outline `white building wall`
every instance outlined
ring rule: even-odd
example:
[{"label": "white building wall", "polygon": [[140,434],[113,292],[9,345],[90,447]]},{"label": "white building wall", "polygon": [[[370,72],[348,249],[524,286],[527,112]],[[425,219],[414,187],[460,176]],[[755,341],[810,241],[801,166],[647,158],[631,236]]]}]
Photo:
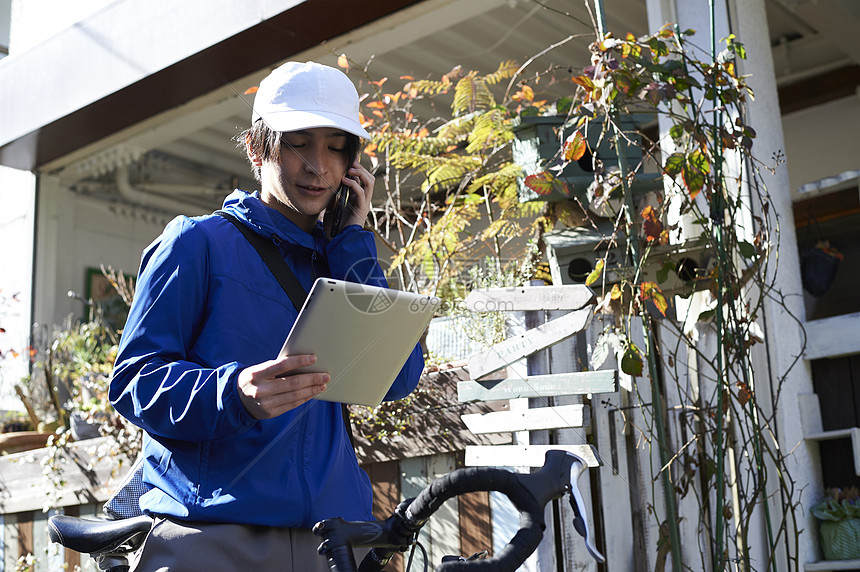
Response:
[{"label": "white building wall", "polygon": [[[29,343],[29,330],[31,303],[31,278],[33,247],[32,241],[35,215],[35,178],[31,173],[4,167],[0,167],[0,260],[0,326],[6,331],[0,334],[0,351],[4,352],[4,358],[0,360],[0,410],[23,410],[22,406],[14,396],[14,385],[28,373],[27,350]],[[17,352],[16,358],[10,350]]]},{"label": "white building wall", "polygon": [[783,117],[783,127],[785,135],[785,152],[792,189],[792,197],[798,198],[798,188],[804,184],[816,181],[848,171],[860,170],[860,159],[855,152],[838,152],[838,150],[856,150],[856,135],[860,130],[860,96],[854,95],[818,106],[789,114]]},{"label": "white building wall", "polygon": [[88,269],[104,265],[133,276],[137,273],[142,249],[158,235],[171,217],[153,211],[76,194],[61,186],[55,177],[43,176],[40,182],[40,207],[34,321],[38,323],[60,323],[67,315],[84,316],[83,304],[67,295],[70,290],[82,295],[86,294]]}]

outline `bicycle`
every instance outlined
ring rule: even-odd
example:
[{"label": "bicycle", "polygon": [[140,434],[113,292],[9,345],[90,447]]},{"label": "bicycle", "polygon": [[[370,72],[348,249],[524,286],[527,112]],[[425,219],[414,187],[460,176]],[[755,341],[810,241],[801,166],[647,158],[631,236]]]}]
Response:
[{"label": "bicycle", "polygon": [[[506,495],[520,513],[520,529],[499,553],[488,559],[482,558],[484,553],[478,553],[467,558],[457,556],[445,557],[437,568],[437,572],[484,570],[513,572],[536,550],[545,530],[544,509],[549,502],[567,495],[574,514],[574,529],[585,539],[587,551],[601,564],[606,560],[595,546],[584,509],[585,505],[577,481],[587,468],[586,463],[574,454],[559,450],[547,451],[544,466],[536,472],[528,474],[514,473],[503,469],[479,467],[459,469],[435,480],[414,498],[403,501],[385,521],[346,521],[340,518],[329,518],[314,525],[314,533],[323,538],[318,552],[326,558],[331,572],[381,572],[393,555],[418,548],[417,536],[423,525],[446,500],[465,493],[479,491],[497,491]],[[49,535],[51,540],[78,552],[91,554],[100,569],[107,572],[125,572],[129,569],[128,556],[140,547],[151,525],[151,519],[147,516],[111,521],[57,515],[49,518]],[[371,547],[370,551],[357,568],[353,552],[356,547]],[[423,565],[427,569],[426,554]]]}]

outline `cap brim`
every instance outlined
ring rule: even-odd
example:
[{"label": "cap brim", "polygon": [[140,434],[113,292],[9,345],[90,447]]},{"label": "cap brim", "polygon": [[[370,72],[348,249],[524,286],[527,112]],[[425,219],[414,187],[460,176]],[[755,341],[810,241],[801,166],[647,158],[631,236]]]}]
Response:
[{"label": "cap brim", "polygon": [[268,127],[279,132],[287,132],[320,127],[329,127],[341,129],[364,139],[370,139],[369,133],[355,120],[335,114],[320,112],[310,112],[294,110],[286,110],[282,111],[271,112],[260,115],[256,113],[254,119],[262,118]]}]

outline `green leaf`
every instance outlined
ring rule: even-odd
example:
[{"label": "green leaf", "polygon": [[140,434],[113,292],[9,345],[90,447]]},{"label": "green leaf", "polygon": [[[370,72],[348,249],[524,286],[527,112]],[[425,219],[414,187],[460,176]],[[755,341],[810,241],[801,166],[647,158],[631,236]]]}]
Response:
[{"label": "green leaf", "polygon": [[701,312],[697,319],[697,321],[706,321],[712,319],[713,319],[716,314],[716,310],[710,309],[712,310],[708,310]]},{"label": "green leaf", "polygon": [[649,46],[653,53],[654,57],[659,57],[668,56],[669,52],[666,43],[656,38],[651,37],[648,41]]},{"label": "green leaf", "polygon": [[642,357],[638,348],[631,342],[627,347],[621,361],[621,368],[623,372],[634,377],[641,376],[643,372],[644,363]]},{"label": "green leaf", "polygon": [[673,177],[682,172],[686,159],[682,153],[674,153],[667,158],[664,167],[666,173]]},{"label": "green leaf", "polygon": [[707,179],[707,175],[710,171],[710,166],[704,153],[698,150],[687,156],[682,173],[684,181],[690,193],[690,198],[694,199],[703,188]]},{"label": "green leaf", "polygon": [[684,126],[680,124],[675,124],[670,128],[669,132],[671,137],[676,140],[680,139],[684,135],[685,131]]},{"label": "green leaf", "polygon": [[756,248],[750,243],[746,241],[739,241],[738,246],[740,252],[743,257],[747,259],[751,259],[755,257],[756,253]]},{"label": "green leaf", "polygon": [[675,266],[670,262],[666,262],[656,273],[657,283],[664,283],[668,278],[669,273],[674,270]]},{"label": "green leaf", "polygon": [[556,112],[561,115],[567,115],[573,103],[573,98],[566,96],[559,99],[556,103]]}]

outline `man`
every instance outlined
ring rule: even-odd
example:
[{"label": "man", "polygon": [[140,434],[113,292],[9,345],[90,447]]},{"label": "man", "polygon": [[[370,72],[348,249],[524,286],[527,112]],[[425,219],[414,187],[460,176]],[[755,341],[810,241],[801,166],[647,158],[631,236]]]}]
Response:
[{"label": "man", "polygon": [[[322,373],[295,373],[296,369],[313,363],[315,356],[293,355],[274,360],[298,312],[253,247],[229,221],[217,215],[175,218],[143,254],[135,298],[123,334],[110,391],[115,408],[145,430],[143,479],[152,488],[140,498],[140,508],[155,520],[133,570],[326,570],[324,559],[316,554],[317,539],[308,529],[320,519],[337,516],[352,520],[371,518],[371,491],[368,477],[358,466],[338,404],[311,399],[324,390],[329,377]],[[287,264],[306,291],[318,276],[386,285],[371,233],[362,229],[370,207],[374,178],[358,161],[360,139],[369,137],[358,121],[358,93],[343,72],[320,64],[290,62],[274,70],[261,84],[255,97],[251,128],[243,134],[248,157],[261,186],[259,193],[232,192],[221,209],[255,232],[274,241]],[[420,347],[414,349],[385,399],[402,399],[416,387],[424,363]],[[331,215],[321,216],[342,184],[350,191],[341,231],[331,237]]]}]

